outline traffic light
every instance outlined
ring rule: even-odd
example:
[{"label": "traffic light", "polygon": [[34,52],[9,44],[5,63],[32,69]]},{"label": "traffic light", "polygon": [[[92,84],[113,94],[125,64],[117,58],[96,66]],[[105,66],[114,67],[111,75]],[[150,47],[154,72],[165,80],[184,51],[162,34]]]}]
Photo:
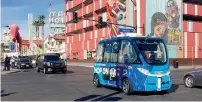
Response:
[{"label": "traffic light", "polygon": [[103,23],[103,20],[102,16],[98,16],[98,26],[101,27],[102,27]]},{"label": "traffic light", "polygon": [[73,12],[73,22],[76,23],[78,22],[78,16],[77,12]]}]

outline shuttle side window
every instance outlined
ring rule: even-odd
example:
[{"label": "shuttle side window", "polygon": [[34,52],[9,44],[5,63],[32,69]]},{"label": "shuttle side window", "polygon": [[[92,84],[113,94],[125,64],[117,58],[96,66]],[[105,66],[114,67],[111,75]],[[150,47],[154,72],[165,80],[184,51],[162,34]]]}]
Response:
[{"label": "shuttle side window", "polygon": [[110,57],[112,50],[112,48],[111,43],[106,43],[106,46],[104,50],[104,62],[112,62],[110,61]]},{"label": "shuttle side window", "polygon": [[121,49],[119,55],[119,63],[125,63],[124,58],[124,56],[128,58],[128,59],[127,63],[130,64],[139,64],[140,62],[139,58],[138,57],[137,53],[134,48],[132,44],[129,42],[131,41],[123,40],[121,45]]},{"label": "shuttle side window", "polygon": [[119,50],[119,42],[118,41],[114,41],[112,44],[112,49],[111,58],[111,62],[116,63],[118,62],[118,58]]},{"label": "shuttle side window", "polygon": [[96,55],[97,55],[96,60],[96,62],[103,62],[103,58],[104,50],[104,44],[102,43],[98,45]]}]

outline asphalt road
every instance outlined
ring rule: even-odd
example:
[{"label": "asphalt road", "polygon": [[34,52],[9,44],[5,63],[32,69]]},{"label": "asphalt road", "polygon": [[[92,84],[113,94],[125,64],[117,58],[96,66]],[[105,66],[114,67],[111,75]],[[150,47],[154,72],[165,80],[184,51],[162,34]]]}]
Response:
[{"label": "asphalt road", "polygon": [[168,94],[162,94],[153,92],[149,93],[136,92],[131,95],[127,96],[117,89],[104,87],[98,88],[94,88],[92,81],[92,68],[82,67],[78,67],[68,66],[68,74],[48,74],[38,73],[33,69],[24,69],[23,71],[19,71],[15,73],[6,74],[1,76],[1,95],[2,101],[202,101],[202,88],[198,87],[199,88],[190,88],[192,89],[187,88],[183,85],[183,81],[182,79],[184,74],[189,71],[194,69],[188,70],[183,70],[177,71],[175,70],[171,71],[172,76],[174,83],[172,88]]}]

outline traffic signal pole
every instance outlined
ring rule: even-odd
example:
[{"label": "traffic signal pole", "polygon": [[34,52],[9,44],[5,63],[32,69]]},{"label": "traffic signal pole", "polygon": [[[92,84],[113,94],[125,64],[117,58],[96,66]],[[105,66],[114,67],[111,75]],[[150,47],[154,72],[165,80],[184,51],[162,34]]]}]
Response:
[{"label": "traffic signal pole", "polygon": [[[93,20],[93,19],[84,18],[84,17],[78,17],[78,15],[77,12],[72,12],[73,13],[73,23],[78,23],[79,20],[89,20],[90,21],[98,22],[100,25],[103,25],[103,24],[114,24],[114,25],[119,25],[119,26],[129,27],[134,29],[137,30],[137,28],[144,28],[144,26],[143,27],[131,26],[130,25],[126,25],[126,24],[117,24],[117,23],[108,22],[109,21],[105,22],[103,21],[101,16],[99,17],[99,21],[98,20]],[[134,3],[134,2],[133,2]],[[134,5],[135,5],[135,4]],[[101,23],[101,24],[100,23]]]},{"label": "traffic signal pole", "polygon": [[[119,24],[110,22],[106,22],[102,21],[103,23],[104,25],[104,23],[108,24],[112,24],[126,27],[134,28],[136,31],[137,27],[136,27],[123,24]],[[91,19],[78,17],[78,19],[88,20],[91,21],[99,22],[99,21]],[[140,28],[142,28],[141,26]]]}]

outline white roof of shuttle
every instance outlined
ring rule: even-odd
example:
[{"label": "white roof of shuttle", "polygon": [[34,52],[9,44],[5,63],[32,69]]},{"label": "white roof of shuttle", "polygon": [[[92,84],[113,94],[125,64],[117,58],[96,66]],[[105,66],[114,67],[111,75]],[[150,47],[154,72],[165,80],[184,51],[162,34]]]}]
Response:
[{"label": "white roof of shuttle", "polygon": [[117,37],[122,37],[126,36],[131,37],[147,37],[142,35],[143,34],[135,33],[127,33],[125,34],[117,35]]}]

